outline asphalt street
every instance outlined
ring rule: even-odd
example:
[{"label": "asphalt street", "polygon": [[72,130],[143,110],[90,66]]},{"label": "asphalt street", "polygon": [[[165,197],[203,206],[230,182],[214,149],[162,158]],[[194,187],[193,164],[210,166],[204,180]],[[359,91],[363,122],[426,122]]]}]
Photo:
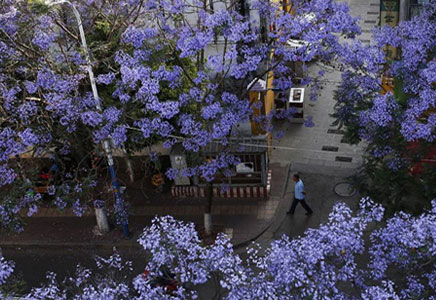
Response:
[{"label": "asphalt street", "polygon": [[[27,291],[32,287],[39,287],[43,281],[44,283],[47,272],[55,272],[60,281],[66,277],[74,275],[77,265],[79,264],[92,270],[97,272],[97,268],[93,257],[96,255],[104,257],[108,257],[113,253],[110,249],[93,251],[91,254],[88,250],[67,248],[61,249],[12,249],[8,248],[2,250],[4,257],[8,260],[13,260],[15,263],[15,269],[14,273],[20,276],[27,284]],[[131,272],[129,278],[131,279],[144,271],[146,263],[144,254],[145,252],[139,249],[124,249],[118,251],[124,260],[128,260],[133,262],[133,272]]]}]

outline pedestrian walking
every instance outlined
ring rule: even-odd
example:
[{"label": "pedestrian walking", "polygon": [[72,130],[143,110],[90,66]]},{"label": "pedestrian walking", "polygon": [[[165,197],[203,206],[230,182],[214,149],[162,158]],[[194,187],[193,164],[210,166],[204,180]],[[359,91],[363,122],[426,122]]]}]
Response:
[{"label": "pedestrian walking", "polygon": [[313,212],[311,208],[308,205],[305,200],[305,195],[304,186],[303,182],[298,174],[293,175],[293,180],[295,183],[294,193],[294,197],[290,210],[286,213],[293,215],[295,211],[295,209],[298,203],[302,203],[301,204],[306,211],[306,215],[311,215]]}]

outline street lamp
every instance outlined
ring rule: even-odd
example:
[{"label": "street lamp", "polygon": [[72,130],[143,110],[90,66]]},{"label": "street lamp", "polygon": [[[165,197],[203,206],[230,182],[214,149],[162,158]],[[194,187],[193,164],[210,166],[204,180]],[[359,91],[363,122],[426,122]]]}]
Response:
[{"label": "street lamp", "polygon": [[[69,4],[72,9],[78,24],[82,47],[85,53],[85,57],[94,100],[95,108],[96,106],[97,111],[101,113],[102,109],[93,71],[90,57],[90,53],[86,40],[82,23],[81,17],[77,9],[74,4],[67,0],[62,0],[56,1],[46,0],[45,2],[48,6],[52,6],[60,4]],[[112,184],[112,188],[116,198],[116,205],[119,211],[115,210],[117,214],[118,213],[122,215],[120,216],[123,229],[123,233],[128,238],[130,234],[128,226],[128,220],[127,213],[124,208],[123,201],[116,175],[111,147],[109,140],[105,139],[102,143],[105,153],[111,176]]]}]

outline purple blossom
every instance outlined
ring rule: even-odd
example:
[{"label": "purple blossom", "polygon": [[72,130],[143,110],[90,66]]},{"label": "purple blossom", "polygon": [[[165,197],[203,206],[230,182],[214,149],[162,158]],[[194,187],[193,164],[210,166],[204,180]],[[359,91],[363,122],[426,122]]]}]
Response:
[{"label": "purple blossom", "polygon": [[403,167],[404,167],[405,164],[403,159],[396,157],[389,159],[387,162],[388,167],[392,170],[398,170]]},{"label": "purple blossom", "polygon": [[[419,216],[400,213],[380,224],[384,209],[367,198],[360,200],[357,215],[344,203],[335,204],[325,223],[316,228],[307,229],[302,235],[291,239],[285,236],[275,240],[265,249],[253,243],[242,257],[235,253],[229,239],[223,234],[219,234],[211,245],[206,245],[201,241],[193,223],[185,223],[170,216],[154,217],[151,225],[145,228],[137,241],[147,257],[146,272],[137,276],[130,283],[126,279],[133,270],[131,262],[124,262],[119,254],[115,253],[107,258],[99,257],[95,258],[96,268],[88,269],[78,265],[75,274],[63,280],[64,285],[60,285],[54,273],[47,273],[47,283],[25,295],[25,299],[42,299],[49,296],[54,299],[66,299],[70,296],[87,299],[113,299],[122,298],[130,299],[134,297],[168,299],[166,287],[153,284],[154,280],[160,277],[168,277],[177,282],[177,299],[197,298],[201,296],[199,286],[211,283],[212,277],[220,277],[217,288],[226,293],[226,299],[252,299],[268,297],[272,299],[301,299],[309,297],[344,299],[409,299],[413,297],[423,298],[435,292],[434,280],[435,276],[433,258],[436,250],[434,239],[436,200],[432,204],[432,210]],[[4,284],[13,271],[14,265],[0,256],[0,285]],[[368,250],[370,263],[366,266],[358,260]],[[399,272],[407,275],[400,278],[391,277],[389,272]],[[355,287],[356,294],[347,294],[349,283]],[[364,235],[369,231],[369,239]],[[423,268],[425,262],[429,268]]]},{"label": "purple blossom", "polygon": [[393,151],[392,147],[388,146],[383,146],[385,147],[375,147],[372,151],[373,156],[379,158],[384,157],[388,155]]},{"label": "purple blossom", "polygon": [[74,51],[69,53],[69,61],[76,65],[80,66],[81,65],[85,64],[86,62],[85,60],[79,52]]},{"label": "purple blossom", "polygon": [[22,141],[22,143],[26,146],[31,146],[37,144],[39,140],[37,136],[33,133],[32,129],[28,128],[23,131],[18,133],[18,135]]},{"label": "purple blossom", "polygon": [[29,101],[24,103],[19,106],[17,111],[21,120],[23,120],[23,123],[27,125],[30,121],[29,119],[37,113],[38,109],[35,102],[31,101]]},{"label": "purple blossom", "polygon": [[80,115],[82,120],[83,124],[88,125],[92,127],[96,127],[101,123],[103,118],[102,117],[100,113],[93,111],[88,111],[86,112],[85,112]]},{"label": "purple blossom", "polygon": [[154,118],[151,122],[151,129],[157,134],[163,137],[166,137],[170,135],[174,130],[174,128],[169,122],[161,120],[160,118]]},{"label": "purple blossom", "polygon": [[96,82],[101,84],[108,85],[112,83],[115,78],[115,74],[111,72],[107,74],[101,74],[97,76],[96,81]]},{"label": "purple blossom", "polygon": [[385,127],[393,120],[392,115],[394,111],[398,109],[398,105],[391,95],[387,94],[387,95],[380,97],[376,97],[373,101],[373,107],[365,113],[361,113],[361,123],[366,124],[370,121],[374,122],[377,126],[381,127]]},{"label": "purple blossom", "polygon": [[28,211],[27,216],[30,217],[36,213],[37,213],[38,209],[38,208],[35,204],[31,204],[33,205],[30,205]]},{"label": "purple blossom", "polygon": [[179,107],[180,105],[178,102],[174,101],[166,101],[162,103],[161,102],[159,110],[161,117],[165,119],[171,119],[176,116],[179,112],[180,111]]},{"label": "purple blossom", "polygon": [[112,138],[116,146],[118,146],[124,144],[127,140],[127,130],[125,126],[117,126],[113,131],[111,135]]},{"label": "purple blossom", "polygon": [[149,154],[150,161],[153,162],[157,162],[159,157],[158,153],[154,151],[151,151]]},{"label": "purple blossom", "polygon": [[177,47],[181,52],[180,56],[183,58],[192,56],[196,54],[199,50],[203,49],[212,42],[213,34],[212,32],[200,32],[202,31],[192,33],[187,27],[182,28],[180,37],[177,43]]},{"label": "purple blossom", "polygon": [[55,35],[53,34],[49,34],[38,29],[37,29],[32,40],[32,43],[37,46],[41,48],[41,50],[46,51],[47,51],[55,39]]},{"label": "purple blossom", "polygon": [[80,203],[80,199],[77,199],[73,202],[72,206],[73,212],[76,216],[81,217],[85,212],[85,210],[84,206]]},{"label": "purple blossom", "polygon": [[107,124],[99,129],[99,130],[93,132],[94,141],[97,143],[98,143],[104,140],[109,137],[112,127],[110,124]]},{"label": "purple blossom", "polygon": [[198,175],[198,167],[195,167],[191,168],[184,168],[180,170],[180,174],[181,176],[192,177]]},{"label": "purple blossom", "polygon": [[94,200],[93,204],[95,208],[104,208],[105,206],[105,201],[101,200]]},{"label": "purple blossom", "polygon": [[163,142],[163,147],[167,149],[171,148],[177,141],[175,140],[177,139],[168,139]]},{"label": "purple blossom", "polygon": [[[417,141],[432,142],[436,138],[432,130],[432,124],[421,120],[425,114],[432,123],[432,114],[429,109],[435,105],[434,89],[428,85],[434,78],[433,58],[427,54],[436,37],[432,33],[436,27],[434,20],[430,16],[434,14],[436,6],[432,3],[426,6],[419,17],[409,21],[401,22],[395,27],[386,26],[380,29],[373,29],[375,44],[366,47],[358,43],[342,47],[341,56],[343,61],[354,69],[353,75],[346,71],[338,99],[342,103],[337,109],[339,119],[353,126],[360,126],[360,137],[372,143],[388,143],[390,139],[383,139],[379,138],[385,128],[393,133],[399,128],[402,137],[407,141]],[[385,70],[386,66],[390,66],[385,75],[395,78],[397,91],[393,95],[389,93],[380,96],[379,90],[380,84],[379,79],[380,72]],[[385,45],[389,45],[401,48],[401,57],[386,64],[384,49]],[[403,93],[401,103],[396,99],[401,86]],[[354,118],[359,114],[359,119]],[[357,88],[352,88],[354,84]]]},{"label": "purple blossom", "polygon": [[171,180],[175,180],[179,175],[179,170],[177,169],[171,168],[167,170],[165,174],[166,174],[167,177]]},{"label": "purple blossom", "polygon": [[[10,156],[22,152],[30,145],[39,150],[70,140],[71,135],[92,132],[95,144],[111,136],[117,145],[131,142],[133,147],[161,141],[168,149],[178,140],[188,152],[198,152],[215,139],[226,146],[235,124],[250,120],[252,109],[244,94],[248,80],[259,75],[269,66],[274,66],[275,87],[286,89],[292,86],[293,69],[288,67],[298,61],[307,62],[315,58],[323,62],[341,61],[345,68],[358,70],[357,74],[346,73],[338,101],[341,105],[340,115],[349,122],[362,126],[361,137],[389,139],[379,131],[399,123],[405,140],[433,140],[435,117],[430,115],[425,122],[419,122],[419,118],[434,105],[434,67],[428,56],[434,43],[434,24],[429,14],[397,29],[383,29],[376,39],[379,45],[365,46],[359,43],[342,44],[342,36],[353,37],[359,30],[355,19],[351,17],[346,4],[327,0],[293,1],[294,15],[286,13],[275,3],[261,0],[250,4],[250,16],[258,11],[271,30],[261,39],[258,33],[259,25],[252,17],[242,16],[238,10],[217,6],[212,10],[199,8],[197,14],[201,27],[183,21],[195,4],[180,0],[170,1],[152,0],[142,4],[135,0],[106,2],[97,0],[84,5],[77,3],[85,27],[92,36],[98,26],[89,26],[97,12],[115,20],[122,19],[127,28],[121,36],[111,35],[115,40],[102,58],[99,45],[91,45],[93,66],[108,73],[97,76],[97,82],[106,87],[113,100],[101,91],[103,112],[97,112],[81,54],[71,49],[71,35],[58,27],[44,11],[36,17],[23,3],[6,0],[0,9],[0,31],[10,34],[11,40],[0,43],[2,67],[0,78],[0,93],[8,120],[1,132],[0,171],[1,185],[13,183],[16,174],[8,165]],[[308,233],[294,242],[284,239],[273,244],[273,249],[257,260],[258,268],[254,273],[241,266],[239,257],[233,255],[230,242],[220,235],[215,246],[203,250],[193,229],[170,219],[160,220],[159,232],[151,230],[144,243],[163,242],[175,242],[177,247],[168,250],[161,244],[146,249],[156,253],[149,266],[167,266],[178,275],[178,282],[201,284],[210,278],[212,272],[218,272],[221,280],[218,284],[228,292],[228,299],[260,299],[344,297],[335,289],[338,284],[356,279],[357,267],[353,256],[362,253],[362,227],[366,226],[367,216],[352,217],[348,207],[337,205],[326,225]],[[381,42],[397,45],[403,49],[403,60],[392,64],[392,74],[404,81],[404,92],[416,95],[401,107],[391,95],[379,96],[379,72],[384,69],[386,61]],[[201,176],[211,182],[219,171],[228,177],[239,160],[224,151],[211,161],[180,170],[170,169],[166,175],[173,179],[177,176]],[[90,285],[83,289],[88,299],[115,299],[114,294],[127,298],[125,285]],[[21,208],[28,207],[34,210],[33,197],[8,200],[0,200],[1,223],[10,223]],[[166,299],[163,289],[152,287],[149,280],[138,278],[135,285],[143,298]],[[286,110],[281,113],[273,111],[267,116],[252,116],[269,132],[273,131],[274,119],[290,117],[296,111]],[[82,192],[83,186],[65,185],[49,189],[49,193],[60,195]],[[207,55],[214,44],[221,50],[224,39],[228,47],[210,55],[205,66],[191,64],[201,52]],[[30,41],[40,49],[39,53],[23,54],[16,41]],[[52,292],[66,298],[51,275],[50,284],[34,293]],[[122,199],[116,199],[116,218],[128,220]],[[286,42],[295,37],[310,43],[297,49],[286,46]],[[181,298],[188,294],[193,297],[197,294],[182,285],[175,293]],[[78,198],[73,204],[73,211],[81,216],[85,210]],[[75,21],[70,13],[62,21],[68,29]],[[419,291],[419,280],[410,281],[409,290]],[[174,249],[180,250],[192,245],[192,252],[179,255]],[[53,202],[62,209],[67,204],[57,196]],[[55,46],[49,51],[57,36],[65,51]],[[126,129],[141,130],[127,139]],[[271,51],[284,62],[269,60]],[[154,22],[148,24],[144,18],[135,19],[136,10],[139,16],[145,16]],[[387,155],[388,148],[377,147],[375,151]],[[90,271],[81,270],[79,278],[84,279]],[[30,94],[41,101],[28,101],[26,94]],[[360,114],[351,109],[357,106],[365,110]],[[295,256],[303,257],[306,252],[307,258],[303,262],[296,260]],[[304,125],[314,126],[310,115]],[[305,77],[302,84],[309,84],[313,79]],[[27,32],[20,30],[24,26],[35,28]],[[58,128],[52,132],[46,132],[49,127]],[[163,257],[160,251],[173,256]],[[318,93],[315,80],[313,91]]]},{"label": "purple blossom", "polygon": [[223,110],[220,104],[218,103],[213,103],[213,104],[203,107],[202,112],[202,117],[206,120],[216,118],[217,115],[221,114]]},{"label": "purple blossom", "polygon": [[54,201],[55,206],[61,210],[63,210],[67,205],[67,203],[60,197],[56,197]]},{"label": "purple blossom", "polygon": [[194,82],[195,84],[199,84],[207,79],[207,74],[204,72],[203,71],[199,71],[197,74],[197,76],[194,80]]},{"label": "purple blossom", "polygon": [[118,109],[114,107],[110,107],[104,110],[103,115],[104,119],[111,123],[114,123],[118,121],[120,117],[121,113],[122,112]]},{"label": "purple blossom", "polygon": [[26,91],[30,94],[32,94],[36,92],[38,87],[35,83],[28,81],[26,81],[25,84]]},{"label": "purple blossom", "polygon": [[[13,272],[15,265],[13,262],[7,261],[6,261],[4,257],[0,254],[0,286],[4,284],[8,278]],[[2,296],[1,292],[0,295],[1,296]]]},{"label": "purple blossom", "polygon": [[136,48],[141,48],[144,42],[145,41],[153,38],[157,35],[157,31],[153,28],[135,28],[135,27],[131,25],[123,34],[123,36],[122,40],[124,43],[128,43],[132,45]]},{"label": "purple blossom", "polygon": [[136,121],[135,120],[134,125],[138,126],[142,133],[145,138],[146,138],[150,137],[151,133],[151,122],[147,119],[141,119],[140,121]]},{"label": "purple blossom", "polygon": [[220,187],[220,192],[224,194],[225,193],[229,191],[230,190],[230,186],[227,184],[221,184]]},{"label": "purple blossom", "polygon": [[38,71],[37,76],[36,85],[44,89],[48,90],[52,88],[55,85],[56,81],[56,76],[50,71],[46,69],[47,70],[44,70]]}]

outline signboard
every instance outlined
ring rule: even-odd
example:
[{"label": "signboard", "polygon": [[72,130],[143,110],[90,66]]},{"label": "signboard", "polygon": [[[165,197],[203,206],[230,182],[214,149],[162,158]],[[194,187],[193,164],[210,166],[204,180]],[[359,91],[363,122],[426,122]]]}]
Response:
[{"label": "signboard", "polygon": [[[387,25],[393,27],[397,26],[399,22],[399,0],[381,0],[380,5],[380,26]],[[397,49],[392,46],[387,46],[384,48],[387,59],[395,59],[397,55]]]},{"label": "signboard", "polygon": [[390,76],[384,75],[382,77],[382,93],[383,95],[389,92],[394,92],[394,86],[395,88],[394,82],[394,78]]}]

